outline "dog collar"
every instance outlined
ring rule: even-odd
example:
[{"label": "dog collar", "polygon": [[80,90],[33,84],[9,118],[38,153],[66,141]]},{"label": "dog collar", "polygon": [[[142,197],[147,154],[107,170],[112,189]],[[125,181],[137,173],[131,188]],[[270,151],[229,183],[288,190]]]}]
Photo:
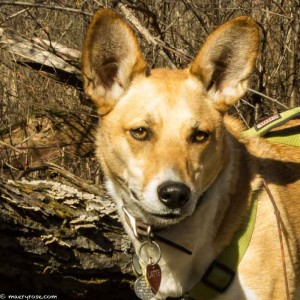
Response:
[{"label": "dog collar", "polygon": [[[134,290],[139,299],[152,299],[158,291],[160,286],[162,275],[161,269],[159,263],[162,254],[160,246],[153,240],[158,240],[187,254],[191,255],[193,253],[185,248],[157,234],[157,232],[153,232],[153,227],[135,218],[123,206],[125,221],[132,231],[135,238],[141,242],[137,255],[133,255],[132,261],[133,265],[133,269],[137,277],[138,277],[134,285]],[[150,253],[146,251],[146,260],[142,258],[142,247],[151,247],[153,252],[153,246],[158,251]]]},{"label": "dog collar", "polygon": [[252,192],[250,198],[250,205],[247,214],[243,219],[239,228],[234,235],[230,245],[224,248],[220,255],[211,263],[199,283],[188,293],[189,297],[195,300],[200,299],[210,300],[215,298],[226,291],[229,287],[234,279],[239,265],[243,258],[249,246],[254,230],[257,212],[257,198],[259,190]]},{"label": "dog collar", "polygon": [[148,239],[157,240],[168,245],[169,246],[174,248],[189,255],[192,255],[192,252],[184,247],[176,243],[159,235],[158,234],[156,230],[150,225],[146,224],[139,220],[133,217],[124,206],[122,207],[124,214],[126,223],[129,226],[133,233],[135,238],[142,242]]}]

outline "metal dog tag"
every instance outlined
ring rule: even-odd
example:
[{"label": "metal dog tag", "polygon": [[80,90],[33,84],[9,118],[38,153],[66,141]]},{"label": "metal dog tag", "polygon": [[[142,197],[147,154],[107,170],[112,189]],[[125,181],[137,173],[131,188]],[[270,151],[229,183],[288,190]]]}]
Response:
[{"label": "metal dog tag", "polygon": [[140,276],[136,281],[134,285],[134,290],[137,297],[143,300],[148,300],[152,299],[155,295],[155,294],[152,290],[152,289],[147,282],[144,276]]},{"label": "metal dog tag", "polygon": [[133,269],[136,276],[137,277],[141,276],[143,274],[142,269],[138,260],[138,258],[135,253],[134,255],[133,253],[132,258]]},{"label": "metal dog tag", "polygon": [[161,269],[157,263],[155,264],[148,264],[146,267],[146,275],[148,282],[149,283],[151,287],[153,292],[156,293],[158,292],[160,286],[162,274],[161,271]]}]

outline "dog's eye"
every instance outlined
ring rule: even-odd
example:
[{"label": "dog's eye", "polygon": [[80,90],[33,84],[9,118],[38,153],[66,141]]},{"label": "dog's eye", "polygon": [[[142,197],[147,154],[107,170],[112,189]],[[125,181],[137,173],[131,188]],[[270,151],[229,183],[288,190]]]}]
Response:
[{"label": "dog's eye", "polygon": [[192,134],[191,139],[191,141],[194,143],[201,143],[205,142],[208,138],[209,137],[209,133],[205,132],[206,131],[197,130]]},{"label": "dog's eye", "polygon": [[130,132],[131,136],[135,139],[141,141],[149,140],[150,134],[149,135],[149,130],[143,127],[138,127],[140,128],[131,129]]}]

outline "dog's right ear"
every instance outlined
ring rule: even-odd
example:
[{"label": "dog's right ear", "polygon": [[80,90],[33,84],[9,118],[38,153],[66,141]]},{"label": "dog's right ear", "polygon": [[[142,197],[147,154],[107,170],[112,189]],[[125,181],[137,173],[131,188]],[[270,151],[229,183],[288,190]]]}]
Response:
[{"label": "dog's right ear", "polygon": [[96,12],[88,29],[84,44],[82,58],[82,68],[84,83],[84,87],[85,91],[97,105],[100,115],[106,114],[112,109],[116,102],[124,93],[128,87],[132,79],[137,75],[145,71],[146,67],[146,63],[141,52],[136,38],[130,26],[116,13],[108,9],[104,9]]}]

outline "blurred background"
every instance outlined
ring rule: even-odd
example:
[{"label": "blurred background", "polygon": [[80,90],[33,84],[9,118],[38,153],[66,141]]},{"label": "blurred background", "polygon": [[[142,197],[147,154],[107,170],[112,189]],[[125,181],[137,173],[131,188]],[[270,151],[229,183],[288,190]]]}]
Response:
[{"label": "blurred background", "polygon": [[244,15],[253,17],[260,25],[262,34],[261,51],[251,83],[251,89],[230,112],[241,118],[248,126],[252,126],[254,122],[274,113],[300,105],[300,87],[299,78],[300,54],[299,41],[300,7],[299,0],[214,0],[124,0],[120,1],[86,0],[69,1],[65,0],[56,0],[4,1],[0,0],[0,176],[6,179],[35,178],[47,178],[61,175],[50,163],[69,171],[91,184],[100,184],[102,179],[101,171],[94,157],[93,139],[94,127],[97,123],[97,117],[93,106],[83,93],[80,71],[81,50],[86,30],[93,14],[99,8],[108,7],[114,9],[128,20],[139,38],[145,56],[151,67],[185,68],[189,64],[203,43],[208,34],[221,24],[234,17]]}]

